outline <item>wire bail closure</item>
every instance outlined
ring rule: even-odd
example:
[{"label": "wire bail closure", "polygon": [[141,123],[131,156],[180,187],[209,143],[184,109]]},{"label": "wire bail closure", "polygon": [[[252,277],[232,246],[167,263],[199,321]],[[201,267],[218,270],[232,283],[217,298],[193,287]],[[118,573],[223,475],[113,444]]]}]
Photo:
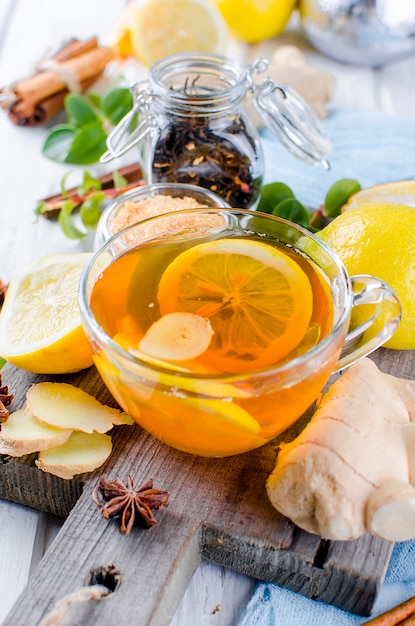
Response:
[{"label": "wire bail closure", "polygon": [[[105,163],[124,154],[145,138],[147,134],[158,126],[157,119],[151,112],[151,104],[156,96],[150,93],[149,89],[149,85],[147,81],[141,81],[132,85],[131,90],[135,99],[135,103],[133,107],[121,120],[118,124],[107,137],[107,146],[108,150],[101,156],[100,162]],[[134,129],[134,123],[138,115],[143,113],[143,119]],[[128,140],[124,143],[126,136],[128,136]]]}]

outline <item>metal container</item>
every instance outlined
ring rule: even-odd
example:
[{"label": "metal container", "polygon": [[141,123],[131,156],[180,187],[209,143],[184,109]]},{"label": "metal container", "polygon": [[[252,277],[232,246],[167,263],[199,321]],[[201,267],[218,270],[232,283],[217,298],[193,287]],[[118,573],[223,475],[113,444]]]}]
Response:
[{"label": "metal container", "polygon": [[300,14],[303,31],[311,44],[322,53],[336,60],[346,63],[363,66],[379,67],[415,53],[415,0],[300,0]]}]

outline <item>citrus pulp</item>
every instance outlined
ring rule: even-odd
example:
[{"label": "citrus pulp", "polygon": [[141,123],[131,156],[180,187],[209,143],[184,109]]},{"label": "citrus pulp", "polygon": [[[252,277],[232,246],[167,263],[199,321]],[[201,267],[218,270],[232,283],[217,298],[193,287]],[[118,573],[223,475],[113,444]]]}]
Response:
[{"label": "citrus pulp", "polygon": [[92,349],[81,324],[78,306],[78,286],[81,273],[91,254],[87,253],[53,255],[35,260],[14,277],[9,286],[3,306],[0,313],[0,355],[19,368],[36,373],[56,374],[77,371],[92,365]]},{"label": "citrus pulp", "polygon": [[271,365],[280,360],[298,345],[304,337],[311,317],[313,305],[313,293],[308,277],[295,260],[282,250],[259,241],[235,239],[222,239],[199,244],[183,252],[174,259],[166,269],[159,283],[158,300],[162,315],[176,311],[190,312],[209,319],[214,331],[209,348],[200,359],[205,362],[211,362],[225,371],[242,372]]},{"label": "citrus pulp", "polygon": [[208,0],[142,0],[135,2],[130,2],[126,7],[113,31],[112,40],[122,56],[134,55],[140,62],[149,67],[161,58],[172,54],[184,52],[200,52],[223,53],[227,44],[228,29],[226,23],[218,9]]},{"label": "citrus pulp", "polygon": [[372,203],[404,204],[411,206],[415,206],[415,180],[404,180],[394,182],[375,185],[360,190],[352,196],[342,209],[344,211],[351,209],[363,204]]}]

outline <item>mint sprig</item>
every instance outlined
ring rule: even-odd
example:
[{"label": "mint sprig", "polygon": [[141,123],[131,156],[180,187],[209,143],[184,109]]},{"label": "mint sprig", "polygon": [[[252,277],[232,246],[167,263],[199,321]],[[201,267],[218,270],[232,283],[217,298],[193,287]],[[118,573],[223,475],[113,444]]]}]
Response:
[{"label": "mint sprig", "polygon": [[42,149],[43,155],[48,159],[62,163],[78,165],[89,165],[99,162],[100,158],[107,148],[106,141],[109,130],[117,124],[131,109],[133,105],[133,98],[129,89],[117,87],[110,90],[102,96],[92,93],[87,96],[73,94],[69,94],[65,97],[64,104],[67,119],[66,123],[55,125],[49,130]]},{"label": "mint sprig", "polygon": [[[56,214],[64,235],[71,239],[82,239],[95,228],[101,216],[105,201],[119,195],[130,187],[137,186],[137,182],[129,183],[118,170],[112,173],[113,181],[113,186],[104,189],[99,178],[94,178],[87,169],[83,175],[83,179],[80,185],[68,192],[66,184],[70,171],[61,180],[61,195],[59,200],[41,200],[35,210],[36,215],[49,217],[52,213]],[[79,213],[78,226],[76,222],[75,214]]]},{"label": "mint sprig", "polygon": [[294,192],[285,183],[279,182],[275,182],[264,186],[259,204],[256,210],[287,219],[306,228],[312,232],[318,232],[340,213],[342,208],[347,202],[351,196],[361,189],[361,185],[357,180],[351,179],[340,179],[333,184],[327,192],[323,204],[315,210],[309,210],[296,198]]}]

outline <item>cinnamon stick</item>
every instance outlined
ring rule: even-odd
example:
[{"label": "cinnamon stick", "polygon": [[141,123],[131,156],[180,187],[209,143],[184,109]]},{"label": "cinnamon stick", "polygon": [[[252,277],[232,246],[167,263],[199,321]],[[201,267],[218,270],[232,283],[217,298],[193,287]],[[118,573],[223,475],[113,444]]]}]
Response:
[{"label": "cinnamon stick", "polygon": [[415,597],[413,597],[402,603],[382,614],[364,623],[364,626],[406,626],[409,624],[415,624]]},{"label": "cinnamon stick", "polygon": [[[142,176],[142,167],[138,164],[132,164],[119,168],[119,173],[128,181],[126,186],[118,189],[114,189],[114,183],[113,174],[109,173],[99,176],[98,179],[100,181],[102,190],[113,190],[113,193],[108,193],[108,197],[114,197],[130,189],[144,184],[145,182]],[[50,219],[54,219],[58,216],[61,209],[61,204],[69,198],[74,202],[81,202],[85,199],[77,194],[77,186],[66,190],[66,196],[60,193],[49,196],[41,201],[47,205],[48,209],[42,211],[41,216]]]},{"label": "cinnamon stick", "polygon": [[0,89],[0,106],[8,111],[9,117],[14,124],[26,126],[36,126],[46,123],[63,108],[64,97],[70,91],[64,76],[71,77],[82,92],[91,86],[103,72],[108,63],[115,57],[114,49],[107,47],[99,47],[97,39],[95,37],[83,42],[73,39],[50,59],[60,65],[56,68],[50,68],[39,71],[34,75],[20,81],[8,88]]},{"label": "cinnamon stick", "polygon": [[61,62],[74,58],[99,47],[97,37],[93,37],[85,41],[80,41],[75,38],[70,39],[53,57],[56,61]]}]

